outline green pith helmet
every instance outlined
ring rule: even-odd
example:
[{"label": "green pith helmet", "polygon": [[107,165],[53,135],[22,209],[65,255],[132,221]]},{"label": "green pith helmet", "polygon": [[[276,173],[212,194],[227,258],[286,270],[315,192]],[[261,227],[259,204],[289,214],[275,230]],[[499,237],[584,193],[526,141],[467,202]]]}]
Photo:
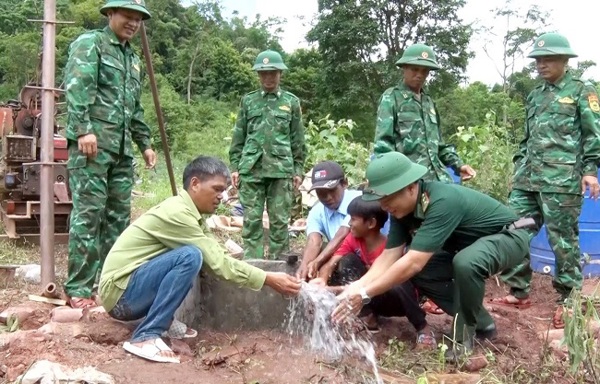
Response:
[{"label": "green pith helmet", "polygon": [[578,57],[571,48],[569,42],[566,37],[557,33],[545,33],[537,38],[534,44],[533,50],[529,53],[528,57],[533,58],[545,56],[565,56],[569,58]]},{"label": "green pith helmet", "polygon": [[121,8],[136,11],[142,14],[143,21],[151,18],[151,14],[147,9],[145,4],[145,0],[107,0],[106,4],[100,9],[100,13],[106,16],[109,9],[116,8]]},{"label": "green pith helmet", "polygon": [[414,44],[407,48],[404,52],[401,58],[396,62],[396,66],[400,67],[407,64],[412,65],[426,67],[435,70],[440,69],[440,68],[436,60],[436,56],[432,48],[424,44]]},{"label": "green pith helmet", "polygon": [[260,53],[257,57],[254,65],[252,69],[255,71],[262,71],[283,70],[287,70],[288,68],[283,62],[281,55],[277,52],[272,50],[267,50]]},{"label": "green pith helmet", "polygon": [[389,152],[377,155],[368,165],[366,171],[366,177],[368,181],[368,185],[365,189],[362,199],[368,201],[380,199],[399,191],[423,177],[428,171],[426,167],[413,162],[406,156],[398,152]]}]

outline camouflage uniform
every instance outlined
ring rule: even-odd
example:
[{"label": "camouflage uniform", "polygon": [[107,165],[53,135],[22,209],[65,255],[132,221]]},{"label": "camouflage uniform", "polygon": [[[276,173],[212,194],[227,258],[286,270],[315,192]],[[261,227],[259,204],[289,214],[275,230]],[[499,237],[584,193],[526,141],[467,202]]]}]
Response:
[{"label": "camouflage uniform", "polygon": [[[379,103],[374,144],[374,154],[380,154],[393,151],[401,152],[414,162],[427,167],[429,172],[423,178],[428,181],[454,182],[445,167],[450,166],[458,175],[463,164],[452,145],[445,144],[442,138],[439,125],[440,118],[432,98],[422,90],[419,96],[403,83],[385,91],[381,97]],[[433,69],[440,69],[435,60],[435,55],[431,47],[421,44],[415,44],[406,49],[402,57],[395,64],[401,66],[408,64]]]},{"label": "camouflage uniform", "polygon": [[242,235],[244,242],[244,258],[264,258],[264,253],[262,220],[265,201],[269,218],[269,254],[271,258],[276,258],[289,249],[289,239],[288,228],[293,196],[293,175],[303,175],[303,167],[306,150],[299,98],[290,93],[279,89],[272,93],[259,90],[249,93],[242,98],[239,112],[233,134],[229,157],[232,171],[240,173],[239,192],[240,201],[244,208],[244,217]]},{"label": "camouflage uniform", "polygon": [[[525,126],[525,135],[514,158],[515,168],[512,191],[509,198],[509,205],[522,217],[537,217],[546,224],[550,244],[555,254],[556,271],[553,284],[563,301],[573,289],[581,289],[583,279],[581,271],[578,222],[583,200],[581,193],[582,175],[596,176],[600,162],[600,109],[598,105],[598,96],[593,86],[575,78],[568,72],[555,84],[545,82],[534,89],[527,99],[527,118]],[[502,279],[511,286],[511,294],[518,298],[526,298],[530,292],[531,271],[528,256],[521,265],[505,273]],[[539,43],[539,39],[536,46],[542,47],[545,43]]]},{"label": "camouflage uniform", "polygon": [[[66,134],[69,141],[69,186],[72,193],[73,207],[70,217],[68,278],[64,285],[68,297],[90,297],[94,282],[106,256],[117,238],[130,222],[130,200],[133,183],[133,156],[132,141],[136,143],[141,151],[151,148],[150,129],[143,121],[143,111],[140,101],[141,85],[140,60],[128,43],[121,45],[113,31],[108,26],[102,30],[95,30],[82,34],[70,45],[69,58],[65,70],[65,84],[68,115]],[[89,158],[78,150],[78,137],[92,133],[96,136],[98,152],[96,158]]]}]

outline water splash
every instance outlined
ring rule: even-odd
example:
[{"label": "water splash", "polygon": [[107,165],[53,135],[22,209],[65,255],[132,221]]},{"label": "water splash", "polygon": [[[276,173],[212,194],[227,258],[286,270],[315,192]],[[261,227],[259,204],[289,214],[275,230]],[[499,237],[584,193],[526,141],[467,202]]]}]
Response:
[{"label": "water splash", "polygon": [[303,338],[311,352],[321,355],[326,361],[340,361],[346,354],[366,359],[372,367],[375,378],[377,384],[384,384],[379,375],[375,353],[375,349],[369,333],[364,323],[354,316],[350,317],[343,324],[334,324],[331,320],[331,315],[339,302],[334,294],[321,287],[303,282],[299,295],[291,301],[289,308],[290,314],[286,327],[288,334],[292,337],[299,337]]}]

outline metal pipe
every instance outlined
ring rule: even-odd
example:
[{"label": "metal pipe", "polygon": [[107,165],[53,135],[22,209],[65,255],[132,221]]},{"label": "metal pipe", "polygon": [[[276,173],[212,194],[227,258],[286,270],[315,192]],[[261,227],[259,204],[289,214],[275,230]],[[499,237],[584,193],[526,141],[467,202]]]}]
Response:
[{"label": "metal pipe", "polygon": [[41,263],[41,281],[43,287],[55,281],[54,244],[54,168],[51,164],[54,160],[53,136],[54,132],[54,117],[55,57],[56,4],[54,0],[44,0],[44,9],[42,68],[42,91],[41,142],[41,163],[40,196],[41,214],[40,229]]},{"label": "metal pipe", "polygon": [[144,22],[142,22],[140,30],[143,53],[145,58],[146,65],[155,108],[159,127],[164,155],[171,186],[172,193],[174,196],[178,194],[175,180],[170,155],[164,123],[164,119],[161,110],[157,87],[154,74],[150,50],[147,36]]},{"label": "metal pipe", "polygon": [[42,294],[43,297],[52,298],[59,298],[58,293],[56,290],[56,284],[54,283],[51,283],[47,284]]}]

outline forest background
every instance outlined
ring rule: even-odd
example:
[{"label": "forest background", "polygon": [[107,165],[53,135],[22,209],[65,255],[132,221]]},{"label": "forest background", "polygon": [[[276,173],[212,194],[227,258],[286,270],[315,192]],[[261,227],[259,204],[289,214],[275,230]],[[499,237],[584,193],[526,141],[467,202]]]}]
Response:
[{"label": "forest background", "polygon": [[[528,94],[538,83],[533,65],[517,68],[539,34],[548,31],[549,13],[535,6],[519,9],[509,0],[500,8],[490,10],[501,25],[509,27],[499,31],[493,26],[479,27],[462,21],[458,14],[465,5],[465,0],[366,0],[362,1],[318,0],[318,12],[306,37],[310,47],[285,52],[281,45],[287,21],[279,18],[243,17],[234,12],[226,17],[222,2],[208,1],[146,0],[153,17],[146,24],[175,173],[178,178],[186,162],[200,154],[214,155],[226,161],[230,138],[241,96],[259,87],[257,75],[250,69],[257,54],[268,48],[280,51],[289,69],[282,77],[282,87],[301,98],[309,151],[307,171],[318,161],[331,158],[341,163],[349,174],[352,184],[360,183],[371,151],[379,97],[385,89],[400,82],[401,74],[394,64],[406,47],[418,41],[434,46],[442,69],[431,74],[428,91],[437,103],[444,139],[454,144],[463,159],[477,169],[479,176],[468,184],[505,202],[508,194],[513,154],[523,133],[524,103]],[[0,15],[0,102],[16,99],[21,88],[27,83],[40,81],[41,24],[29,20],[43,18],[43,0],[3,0],[3,11]],[[105,0],[57,0],[57,19],[74,22],[56,27],[56,86],[61,85],[69,44],[85,30],[103,28],[107,20],[97,12]],[[482,49],[502,47],[503,57],[489,66],[501,80],[492,86],[479,82],[467,83],[465,72],[475,53],[469,49],[469,43],[476,35],[488,37]],[[156,173],[139,170],[140,182],[154,190],[154,198],[146,202],[149,206],[170,194],[164,159],[160,159]],[[156,115],[146,75],[142,98],[146,119],[152,129],[154,146],[160,153],[161,147]],[[585,71],[596,65],[592,60],[580,60],[572,70],[577,76],[585,76]],[[64,125],[64,104],[59,106],[59,122]],[[132,42],[141,56],[139,36]]]}]

